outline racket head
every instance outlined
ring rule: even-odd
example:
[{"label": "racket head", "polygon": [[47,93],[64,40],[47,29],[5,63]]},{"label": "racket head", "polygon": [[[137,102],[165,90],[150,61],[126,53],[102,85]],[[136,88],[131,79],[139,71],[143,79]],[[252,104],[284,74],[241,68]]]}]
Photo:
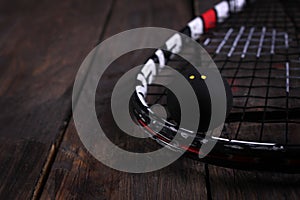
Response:
[{"label": "racket head", "polygon": [[[270,171],[299,172],[300,166],[299,158],[300,148],[300,144],[294,135],[299,133],[291,127],[299,127],[299,118],[296,116],[299,111],[299,96],[294,92],[299,91],[299,82],[297,76],[298,66],[297,61],[292,60],[300,54],[294,51],[292,45],[285,45],[292,40],[298,41],[298,38],[290,39],[294,31],[296,34],[298,29],[291,31],[283,25],[276,28],[269,22],[268,26],[256,16],[252,22],[253,26],[245,26],[240,23],[244,23],[250,18],[249,14],[257,14],[266,17],[261,11],[269,7],[264,2],[264,6],[256,5],[250,9],[256,9],[256,12],[249,11],[244,14],[242,20],[236,20],[241,17],[237,15],[230,21],[213,33],[210,33],[203,37],[203,42],[207,39],[213,41],[206,48],[211,54],[215,54],[216,50],[226,36],[229,29],[230,34],[226,43],[237,41],[239,45],[238,35],[241,35],[240,39],[245,41],[242,47],[236,46],[240,52],[234,50],[231,54],[229,53],[232,47],[222,46],[216,59],[224,77],[228,80],[232,90],[233,96],[232,110],[228,117],[221,136],[210,135],[209,137],[204,133],[199,130],[193,142],[189,148],[185,149],[187,155],[198,160],[201,153],[200,148],[206,143],[216,143],[214,149],[205,157],[199,160],[209,163],[227,167],[252,170],[257,169]],[[284,89],[284,95],[270,98],[267,96],[259,100],[260,97],[253,95],[251,91],[258,91],[265,86],[265,91],[274,92],[277,96],[276,89]],[[171,137],[167,130],[172,123],[172,119],[165,128],[163,132],[156,133],[155,140],[162,141],[164,145],[169,145],[167,138]],[[266,52],[263,45],[259,52],[259,44],[269,44],[272,51],[272,41],[274,41],[274,29],[277,36],[281,35],[283,39],[276,40],[276,45],[274,52]],[[248,39],[252,29],[254,26],[253,36],[254,40],[250,42],[248,52],[243,56],[242,50]],[[269,107],[269,103],[278,98],[284,99],[285,103]],[[284,74],[280,76],[276,76],[272,73],[277,71],[277,63],[281,63],[283,67],[281,70]],[[278,2],[272,5],[273,12],[283,12]],[[258,74],[242,75],[239,78],[239,74],[242,70],[255,72]],[[283,131],[282,135],[290,139],[277,140],[277,134]],[[170,110],[178,108],[175,103],[166,103]],[[271,127],[269,136],[264,139],[266,130]],[[247,83],[246,79],[250,80],[248,88],[243,85],[243,81]],[[235,71],[231,77],[226,74],[229,70]],[[246,102],[252,102],[252,105],[245,104],[245,100],[239,101],[243,98],[248,99]],[[169,95],[171,102],[175,99],[171,92]],[[176,122],[178,119],[173,124],[173,134],[175,134]],[[228,63],[236,68],[226,69]],[[287,80],[292,81],[293,86],[287,84]],[[262,76],[258,75],[261,71],[266,73]],[[294,77],[286,74],[289,72],[294,74]],[[235,80],[241,80],[240,84],[236,84]],[[260,66],[264,66],[269,63],[267,67],[260,69]],[[282,42],[281,48],[277,43]],[[250,51],[255,51],[252,56]],[[276,85],[277,82],[284,86]],[[291,141],[291,138],[295,138],[295,141]],[[214,47],[214,42],[218,43]],[[219,35],[222,39],[218,40]],[[189,79],[188,74],[185,78]],[[265,104],[260,105],[261,101]],[[221,51],[223,47],[225,52]],[[227,95],[231,93],[226,91]],[[244,95],[238,95],[238,92]],[[280,126],[275,125],[278,122]],[[175,112],[175,116],[179,113]],[[257,139],[256,135],[260,135]],[[264,9],[257,9],[260,7]]]}]

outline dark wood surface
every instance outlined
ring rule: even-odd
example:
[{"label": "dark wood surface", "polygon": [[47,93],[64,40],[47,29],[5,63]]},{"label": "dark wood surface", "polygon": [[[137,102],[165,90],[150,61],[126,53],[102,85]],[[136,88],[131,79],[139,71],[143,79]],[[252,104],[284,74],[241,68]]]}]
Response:
[{"label": "dark wood surface", "polygon": [[14,1],[1,1],[0,6],[1,11],[0,32],[0,60],[1,64],[0,87],[0,105],[1,109],[0,118],[0,170],[0,199],[30,199],[38,184],[38,180],[42,180],[42,169],[47,165],[47,161],[58,146],[58,142],[63,135],[71,115],[71,98],[72,86],[76,72],[85,56],[96,43],[104,27],[112,1],[91,1],[87,2],[79,1],[36,1],[32,0],[26,1],[16,0]]},{"label": "dark wood surface", "polygon": [[[93,158],[86,152],[77,135],[73,122],[68,126],[67,131],[52,168],[44,190],[42,194],[42,198],[70,198],[75,197],[81,199],[87,198],[90,199],[184,199],[188,198],[193,199],[206,199],[206,187],[204,169],[203,164],[190,160],[184,161],[180,160],[168,167],[158,171],[145,174],[130,174],[114,170],[107,167]],[[179,30],[192,16],[192,5],[186,1],[177,1],[175,5],[171,0],[163,1],[150,1],[142,2],[138,0],[116,1],[104,38],[124,30],[144,26],[156,26],[170,28]],[[118,77],[124,73],[131,64],[142,64],[138,58],[144,56],[140,51],[132,54],[129,60],[125,58],[111,66],[106,75],[110,79],[103,78],[101,83],[107,87],[111,87]],[[103,97],[104,91],[100,90],[96,99],[96,104],[103,104],[97,107],[98,111],[103,116],[100,120],[104,126],[112,124],[111,119],[107,110],[110,105],[108,100]],[[120,131],[110,127],[109,133],[120,135]],[[166,12],[165,8],[172,10],[177,13],[174,17],[172,13]],[[121,139],[116,136],[114,143],[122,143]],[[127,146],[132,146],[128,141],[122,147]],[[135,6],[128,6],[130,4]]]},{"label": "dark wood surface", "polygon": [[[57,1],[37,1],[5,0],[0,2],[0,103],[1,108],[0,119],[0,199],[165,199],[275,199],[298,199],[300,191],[299,175],[292,175],[235,170],[206,165],[183,157],[164,169],[144,174],[131,174],[117,171],[105,166],[90,155],[80,141],[71,116],[71,100],[72,88],[76,73],[85,56],[97,43],[115,34],[128,29],[146,26],[157,26],[178,30],[190,20],[195,13],[194,2],[184,0],[147,1],[133,0],[93,0],[84,2],[79,0]],[[130,56],[122,58],[111,66],[101,81],[96,99],[97,109],[100,119],[111,133],[111,137],[123,147],[132,148],[131,144],[118,136],[119,130],[112,123],[109,111],[109,90],[122,74],[133,65],[139,64],[141,56],[147,58],[142,52],[134,52]],[[201,9],[206,6],[211,3],[205,3]]]}]

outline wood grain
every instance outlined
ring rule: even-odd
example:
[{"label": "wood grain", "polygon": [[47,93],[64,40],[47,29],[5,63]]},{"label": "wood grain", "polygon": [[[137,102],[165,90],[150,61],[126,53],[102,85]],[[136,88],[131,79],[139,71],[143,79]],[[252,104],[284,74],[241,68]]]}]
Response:
[{"label": "wood grain", "polygon": [[[107,167],[93,158],[86,150],[80,141],[72,121],[68,128],[46,184],[42,195],[42,199],[139,199],[206,199],[206,194],[205,177],[203,164],[187,159],[180,159],[168,167],[161,170],[144,174],[133,174],[116,171]],[[119,0],[115,3],[112,16],[105,32],[105,38],[119,32],[127,29],[145,26],[157,26],[175,29],[176,30],[182,28],[191,17],[191,9],[192,5],[189,2],[182,0],[176,2],[169,0],[163,2],[156,0],[152,1],[126,0]],[[108,136],[112,141],[124,149],[133,150],[143,150],[144,142],[137,142],[125,136],[114,124],[110,111],[110,94],[118,78],[129,69],[138,64],[142,64],[147,57],[149,52],[138,51],[121,58],[110,66],[101,81],[96,97],[96,108],[100,123]]]},{"label": "wood grain", "polygon": [[42,195],[42,199],[188,199],[206,199],[206,193],[203,169],[203,164],[187,159],[180,159],[168,167],[158,171],[144,174],[133,174],[116,171],[104,165],[91,156],[83,147],[76,133],[73,122],[71,123],[54,164],[45,188]]},{"label": "wood grain", "polygon": [[26,1],[15,0],[11,1],[1,1],[0,40],[0,75],[0,105],[1,109],[0,116],[0,156],[1,163],[0,179],[0,199],[29,199],[32,195],[43,166],[47,159],[51,147],[62,134],[70,115],[72,83],[77,70],[86,53],[95,45],[102,30],[109,10],[109,1],[91,1],[87,2],[77,1],[38,1],[32,0]]},{"label": "wood grain", "polygon": [[[95,44],[115,34],[128,29],[146,26],[164,27],[179,30],[191,19],[193,14],[200,14],[212,6],[216,1],[159,0],[148,1],[132,0],[93,0],[84,2],[77,0],[58,1],[34,0],[23,1],[19,0],[5,0],[0,2],[0,149],[0,199],[158,199],[295,199],[299,197],[300,175],[244,171],[224,168],[208,165],[185,158],[180,159],[164,169],[144,174],[133,174],[116,171],[104,165],[89,154],[79,139],[71,114],[71,101],[72,85],[81,62]],[[158,147],[154,142],[146,140],[138,141],[123,134],[115,125],[110,110],[110,93],[118,78],[132,67],[143,63],[151,51],[137,51],[122,57],[113,63],[100,82],[95,101],[99,121],[112,141],[124,149],[141,151]]]},{"label": "wood grain", "polygon": [[298,199],[300,190],[300,174],[287,174],[264,172],[254,172],[238,170],[222,168],[221,167],[209,166],[209,172],[211,189],[211,193],[212,199]]}]

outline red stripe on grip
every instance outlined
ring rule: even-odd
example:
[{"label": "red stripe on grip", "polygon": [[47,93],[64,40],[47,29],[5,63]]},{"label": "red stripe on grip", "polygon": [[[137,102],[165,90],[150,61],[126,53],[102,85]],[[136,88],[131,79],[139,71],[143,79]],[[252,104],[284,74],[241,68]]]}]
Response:
[{"label": "red stripe on grip", "polygon": [[216,26],[217,19],[216,12],[214,9],[211,9],[202,14],[202,17],[204,22],[205,32],[206,32],[210,29],[215,28]]}]

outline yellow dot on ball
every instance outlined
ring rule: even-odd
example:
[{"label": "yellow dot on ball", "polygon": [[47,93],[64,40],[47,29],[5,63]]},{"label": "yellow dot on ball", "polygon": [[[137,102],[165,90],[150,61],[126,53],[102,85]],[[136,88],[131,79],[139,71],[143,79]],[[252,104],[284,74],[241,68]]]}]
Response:
[{"label": "yellow dot on ball", "polygon": [[202,74],[201,79],[205,80],[207,77],[208,76],[203,75]]},{"label": "yellow dot on ball", "polygon": [[194,75],[190,75],[189,78],[191,80],[195,79],[195,76]]}]

